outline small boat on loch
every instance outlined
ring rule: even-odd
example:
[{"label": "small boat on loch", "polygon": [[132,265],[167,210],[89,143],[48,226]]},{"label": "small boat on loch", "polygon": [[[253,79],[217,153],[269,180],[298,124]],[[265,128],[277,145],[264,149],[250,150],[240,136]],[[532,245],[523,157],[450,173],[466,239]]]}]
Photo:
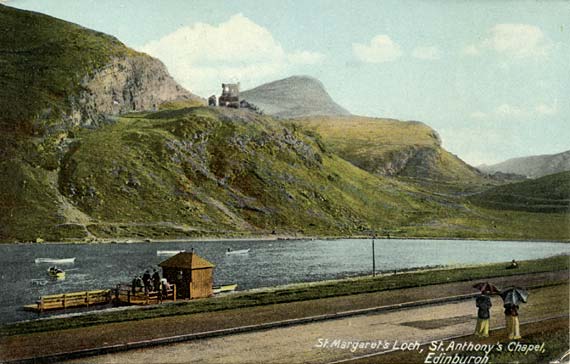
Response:
[{"label": "small boat on loch", "polygon": [[217,286],[213,287],[213,292],[214,294],[227,293],[235,291],[237,288],[238,284],[236,283],[237,284],[232,284]]},{"label": "small boat on loch", "polygon": [[182,252],[185,252],[185,250],[157,250],[156,255],[159,256],[164,256],[175,255]]},{"label": "small boat on loch", "polygon": [[76,258],[74,257],[72,258],[36,258],[35,261],[36,264],[44,263],[59,264],[72,264],[74,263]]},{"label": "small boat on loch", "polygon": [[51,278],[61,279],[65,278],[65,272],[61,269],[54,266],[50,267],[49,267],[47,271]]},{"label": "small boat on loch", "polygon": [[226,255],[233,255],[244,254],[248,254],[250,250],[249,248],[247,249],[235,250],[231,250],[231,248],[228,248],[227,252],[226,250]]}]

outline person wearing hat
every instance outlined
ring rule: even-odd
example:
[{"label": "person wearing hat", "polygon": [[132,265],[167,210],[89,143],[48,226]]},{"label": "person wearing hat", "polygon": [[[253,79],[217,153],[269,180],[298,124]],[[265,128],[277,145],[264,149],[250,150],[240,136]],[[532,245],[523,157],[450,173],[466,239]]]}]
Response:
[{"label": "person wearing hat", "polygon": [[491,300],[489,296],[490,292],[488,291],[484,291],[476,297],[476,307],[478,308],[477,321],[475,331],[475,335],[479,337],[489,337],[490,308],[493,306]]}]

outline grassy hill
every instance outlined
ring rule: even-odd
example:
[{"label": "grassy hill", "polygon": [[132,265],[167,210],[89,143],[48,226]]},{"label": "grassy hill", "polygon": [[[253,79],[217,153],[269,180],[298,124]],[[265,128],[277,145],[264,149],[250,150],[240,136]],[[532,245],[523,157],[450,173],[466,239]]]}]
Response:
[{"label": "grassy hill", "polygon": [[397,120],[351,116],[345,117],[312,117],[296,119],[295,122],[321,135],[325,144],[340,156],[361,168],[378,175],[399,176],[469,183],[481,183],[483,179],[479,172],[442,148],[440,139],[436,132],[428,126],[420,122],[409,121],[405,122]]},{"label": "grassy hill", "polygon": [[11,235],[10,231],[16,226],[47,237],[54,226],[62,226],[75,236],[84,230],[81,224],[88,218],[57,191],[57,177],[61,162],[78,132],[84,127],[92,128],[113,121],[116,115],[134,110],[149,109],[162,101],[183,99],[187,102],[194,101],[195,97],[175,83],[160,61],[130,49],[113,37],[45,15],[0,5],[0,109],[0,239]]},{"label": "grassy hill", "polygon": [[566,213],[570,212],[570,172],[563,172],[532,180],[500,186],[499,186],[479,194],[469,197],[470,201],[476,204],[487,207],[503,210],[516,210],[534,212],[555,212]]},{"label": "grassy hill", "polygon": [[[421,123],[354,117],[312,118],[292,121],[280,120],[243,110],[196,107],[200,103],[173,81],[159,61],[128,49],[115,38],[43,15],[0,6],[0,220],[0,242],[48,240],[82,241],[123,238],[233,237],[271,234],[321,236],[367,235],[373,230],[399,237],[434,237],[528,239],[568,239],[568,213],[536,213],[498,209],[472,203],[448,193],[455,183],[479,185],[478,173],[442,149],[435,131]],[[410,178],[390,178],[384,175],[406,176]],[[428,188],[415,180],[428,181]]]},{"label": "grassy hill", "polygon": [[374,175],[354,166],[327,149],[313,132],[247,111],[196,107],[126,115],[113,124],[92,130],[84,129],[77,132],[75,140],[61,161],[59,169],[51,171],[21,163],[10,176],[20,188],[16,204],[8,208],[10,223],[5,226],[3,240],[65,239],[124,238],[227,237],[276,234],[290,235],[329,236],[365,235],[374,230],[381,234],[389,232],[393,236],[433,236],[524,239],[528,238],[563,239],[567,237],[564,214],[505,213],[463,203],[460,199],[433,194],[392,178]]},{"label": "grassy hill", "polygon": [[[275,230],[280,233],[331,234],[348,234],[370,229],[371,225],[397,226],[418,208],[427,208],[432,204],[419,201],[410,190],[394,181],[378,179],[323,150],[309,137],[286,127],[270,118],[248,112],[223,109],[190,108],[146,114],[132,114],[115,124],[96,131],[83,131],[80,136],[81,140],[66,158],[59,175],[59,191],[94,220],[88,227],[97,236],[112,236],[122,229],[124,235],[141,232],[143,236],[160,237],[164,231],[176,231],[183,235],[192,236],[256,232],[267,234]],[[373,215],[369,215],[373,205],[382,207]]]}]

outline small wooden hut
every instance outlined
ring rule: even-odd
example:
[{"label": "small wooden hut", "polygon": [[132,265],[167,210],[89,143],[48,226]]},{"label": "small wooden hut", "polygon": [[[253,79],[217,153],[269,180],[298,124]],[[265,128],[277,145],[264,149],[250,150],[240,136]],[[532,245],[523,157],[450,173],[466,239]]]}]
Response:
[{"label": "small wooden hut", "polygon": [[168,281],[176,284],[177,290],[177,295],[179,298],[188,299],[208,297],[213,295],[213,273],[214,265],[210,262],[192,252],[181,252],[158,264],[162,269],[163,275]]}]

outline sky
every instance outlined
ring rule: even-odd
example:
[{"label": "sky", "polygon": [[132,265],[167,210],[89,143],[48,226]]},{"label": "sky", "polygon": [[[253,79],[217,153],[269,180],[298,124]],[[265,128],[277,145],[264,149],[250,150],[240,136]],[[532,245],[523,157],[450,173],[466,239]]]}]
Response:
[{"label": "sky", "polygon": [[444,147],[472,165],[491,164],[515,157],[558,153],[570,149],[570,1],[551,1],[477,0],[471,1],[345,0],[226,0],[0,0],[6,5],[47,14],[113,35],[129,46],[161,59],[178,82],[200,96],[219,95],[222,82],[239,81],[244,89],[293,75],[309,75],[320,80],[337,103],[358,115],[422,121],[436,130],[442,138]]}]

